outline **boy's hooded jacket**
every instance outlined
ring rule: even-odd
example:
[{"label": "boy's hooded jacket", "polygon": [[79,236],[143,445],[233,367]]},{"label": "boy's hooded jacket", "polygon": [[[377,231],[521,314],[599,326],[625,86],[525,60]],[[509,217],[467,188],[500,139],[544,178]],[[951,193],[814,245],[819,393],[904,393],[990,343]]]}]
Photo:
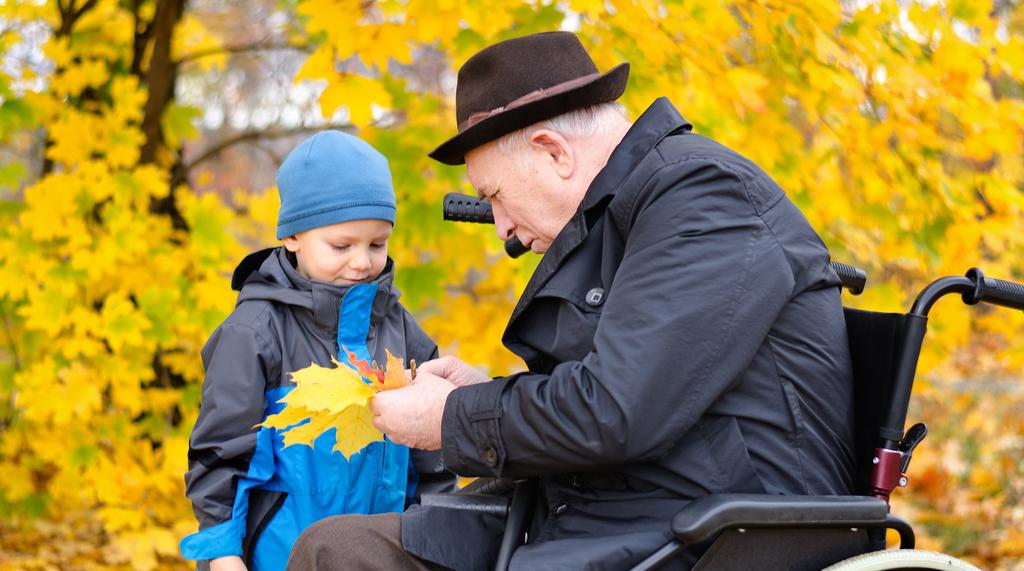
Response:
[{"label": "boy's hooded jacket", "polygon": [[389,441],[373,443],[348,459],[333,451],[335,431],[324,433],[312,447],[300,445],[283,448],[283,434],[273,429],[253,427],[284,407],[278,401],[294,387],[289,374],[315,363],[327,367],[343,346],[361,359],[385,362],[385,350],[421,362],[437,357],[437,348],[398,301],[400,294],[392,282],[394,264],[390,259],[381,275],[371,283],[341,287],[312,281],[298,274],[284,248],[273,248],[249,255],[235,271],[231,286],[240,292],[235,310],[213,334],[201,352],[206,371],[202,395],[202,407],[191,436],[186,491],[200,524],[200,531],[181,540],[184,557],[202,561],[229,555],[242,555],[251,569],[284,569],[292,545],[301,531],[320,518],[343,513],[374,513],[402,511],[407,501],[422,491],[454,490],[454,477],[442,469],[439,453],[412,451]]}]

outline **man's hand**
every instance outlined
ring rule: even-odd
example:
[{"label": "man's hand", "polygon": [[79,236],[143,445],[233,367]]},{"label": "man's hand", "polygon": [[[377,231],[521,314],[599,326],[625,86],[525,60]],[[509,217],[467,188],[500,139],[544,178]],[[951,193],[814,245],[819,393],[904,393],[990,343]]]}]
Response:
[{"label": "man's hand", "polygon": [[428,361],[419,366],[416,374],[427,373],[441,377],[459,387],[491,381],[490,377],[478,369],[457,358],[450,356],[446,356],[434,360]]},{"label": "man's hand", "polygon": [[449,393],[456,389],[456,385],[446,379],[426,371],[423,366],[417,370],[417,377],[412,383],[403,388],[378,392],[370,401],[370,408],[374,415],[373,421],[376,428],[387,435],[393,442],[422,450],[439,450],[441,446],[441,426],[445,403]]},{"label": "man's hand", "polygon": [[242,559],[237,556],[227,556],[210,560],[210,571],[247,571],[247,568]]}]

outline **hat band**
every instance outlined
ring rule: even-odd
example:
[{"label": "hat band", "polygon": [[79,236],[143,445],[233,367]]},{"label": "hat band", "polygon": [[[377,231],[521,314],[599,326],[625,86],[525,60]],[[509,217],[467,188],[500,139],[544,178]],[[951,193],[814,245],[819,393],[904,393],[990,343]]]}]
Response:
[{"label": "hat band", "polygon": [[504,105],[491,110],[473,113],[464,121],[457,126],[460,133],[486,119],[504,112],[544,98],[566,92],[585,84],[600,76],[601,72],[594,72],[556,85],[551,87],[538,89],[520,97]]}]

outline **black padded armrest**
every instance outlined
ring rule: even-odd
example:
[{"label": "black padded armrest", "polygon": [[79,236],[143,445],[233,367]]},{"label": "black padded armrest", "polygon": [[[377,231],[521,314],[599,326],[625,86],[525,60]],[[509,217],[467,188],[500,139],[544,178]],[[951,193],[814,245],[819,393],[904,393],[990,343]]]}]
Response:
[{"label": "black padded armrest", "polygon": [[495,478],[481,477],[474,480],[454,493],[458,494],[497,495],[505,495],[510,496],[515,489],[517,484],[523,480],[515,480],[508,478]]},{"label": "black padded armrest", "polygon": [[419,505],[428,506],[434,506],[465,511],[485,512],[503,516],[507,515],[513,492],[516,488],[517,481],[504,478],[478,478],[464,487],[452,493],[434,493],[422,494]]},{"label": "black padded armrest", "polygon": [[425,506],[434,506],[463,511],[471,511],[487,513],[503,516],[507,515],[510,498],[501,496],[462,494],[422,494],[420,505]]},{"label": "black padded armrest", "polygon": [[709,538],[721,531],[730,528],[787,527],[842,527],[877,526],[887,521],[888,509],[886,502],[880,499],[866,496],[823,496],[736,494],[723,494],[702,497],[690,503],[673,518],[672,529],[677,538],[685,545],[694,544]]}]

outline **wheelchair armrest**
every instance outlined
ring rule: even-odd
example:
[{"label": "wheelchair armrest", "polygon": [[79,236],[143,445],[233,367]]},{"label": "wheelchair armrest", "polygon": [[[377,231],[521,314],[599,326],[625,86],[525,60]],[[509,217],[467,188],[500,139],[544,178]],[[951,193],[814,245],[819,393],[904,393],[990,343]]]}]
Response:
[{"label": "wheelchair armrest", "polygon": [[450,494],[423,494],[419,505],[425,506],[433,506],[462,511],[471,511],[504,516],[508,513],[510,498],[503,496],[463,494],[454,493]]},{"label": "wheelchair armrest", "polygon": [[677,538],[686,546],[698,543],[728,528],[799,527],[876,527],[887,523],[888,506],[884,500],[865,496],[817,496],[750,494],[721,494],[702,497],[690,503],[673,518],[672,529]]},{"label": "wheelchair armrest", "polygon": [[517,483],[522,481],[509,478],[499,478],[479,477],[453,493],[459,494],[482,495],[505,495],[509,496],[515,490]]},{"label": "wheelchair armrest", "polygon": [[513,494],[519,481],[505,478],[487,478],[483,477],[475,480],[464,487],[452,493],[422,494],[419,505],[426,506],[433,506],[464,511],[471,511],[489,513],[505,517],[508,513]]}]

